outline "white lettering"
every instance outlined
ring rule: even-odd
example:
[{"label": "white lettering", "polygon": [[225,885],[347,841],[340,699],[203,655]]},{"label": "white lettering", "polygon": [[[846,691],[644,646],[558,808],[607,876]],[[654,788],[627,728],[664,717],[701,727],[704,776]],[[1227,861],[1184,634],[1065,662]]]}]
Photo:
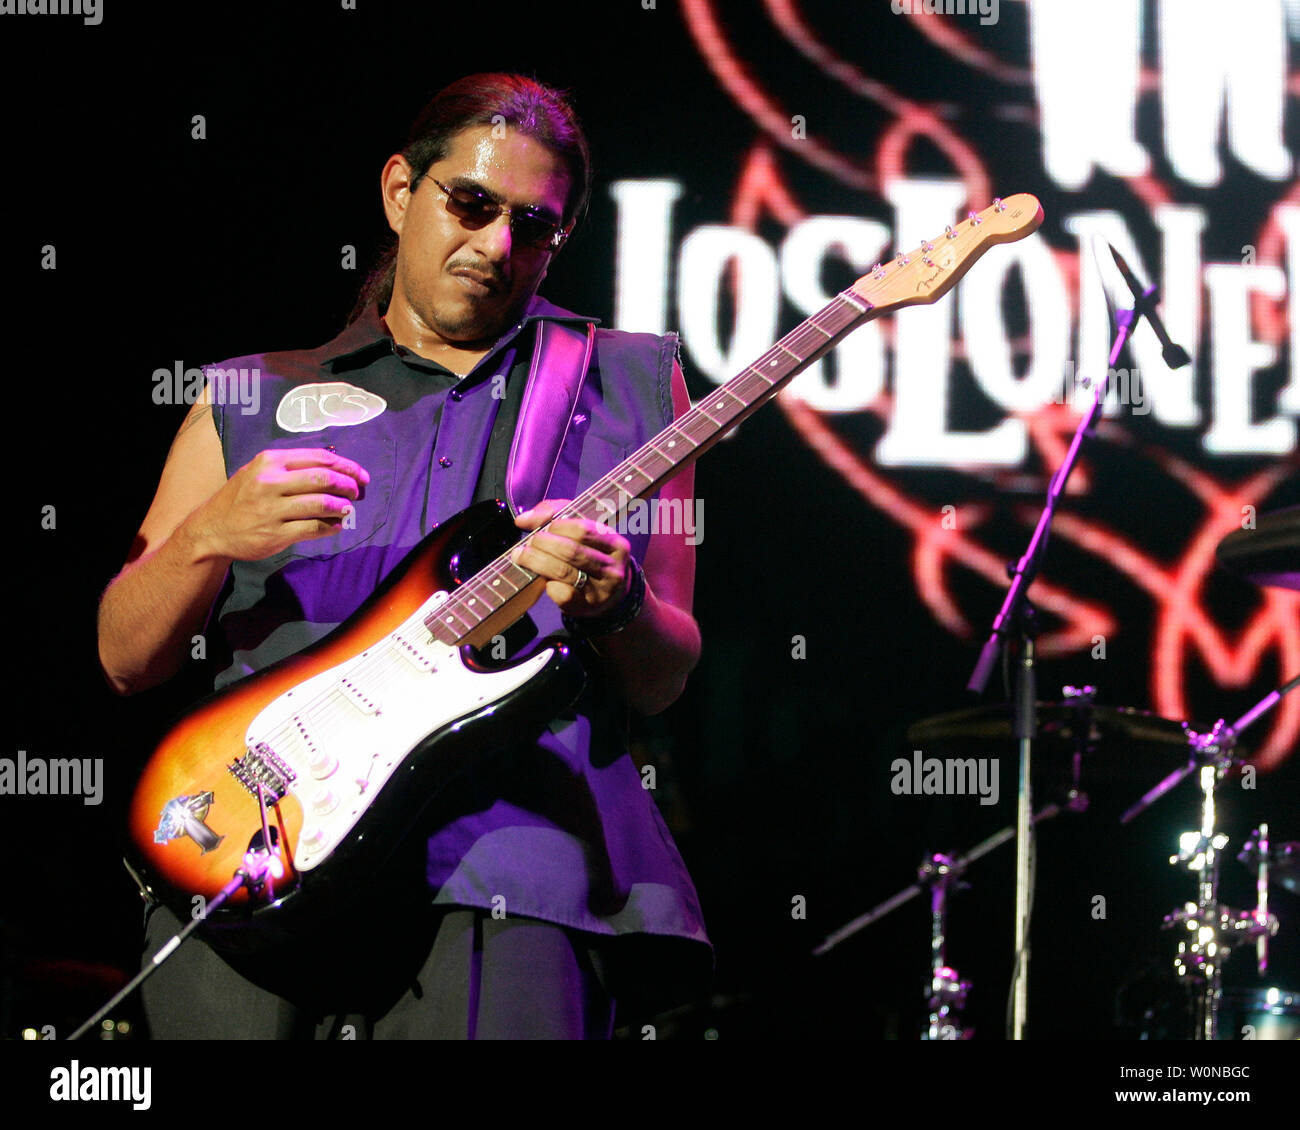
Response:
[{"label": "white lettering", "polygon": [[[1020,420],[1008,419],[985,433],[948,431],[949,388],[953,303],[942,301],[900,310],[895,319],[894,411],[887,430],[875,451],[876,461],[885,466],[966,465],[1015,466],[1023,460],[1026,449],[1026,429]],[[890,185],[887,195],[897,211],[896,246],[911,247],[934,234],[934,217],[953,215],[964,201],[965,189],[958,181],[901,180]]]},{"label": "white lettering", "polygon": [[664,334],[667,322],[668,272],[670,248],[671,209],[682,190],[680,183],[668,180],[617,181],[610,188],[618,213],[616,252],[615,305],[614,325],[620,330]]},{"label": "white lettering", "polygon": [[[738,228],[719,225],[707,225],[696,229],[681,242],[679,276],[681,283],[679,306],[683,339],[702,372],[716,383],[723,383],[768,348],[776,336],[778,297],[777,260],[768,245],[758,236]],[[729,348],[723,344],[719,331],[720,293],[727,269],[734,264],[737,277]]]},{"label": "white lettering", "polygon": [[[831,251],[839,251],[854,269],[863,273],[882,255],[890,237],[886,224],[852,217],[814,217],[792,226],[780,248],[780,267],[783,286],[792,303],[806,316],[816,313],[835,297],[821,287],[820,277],[825,258]],[[789,392],[821,412],[855,412],[867,408],[883,391],[885,373],[884,348],[879,323],[870,321],[846,337],[825,359],[812,363],[789,384]],[[835,362],[834,380],[828,373],[831,357]]]},{"label": "white lettering", "polygon": [[1286,280],[1279,268],[1269,265],[1214,264],[1205,268],[1206,286],[1210,296],[1211,335],[1213,343],[1213,424],[1203,440],[1207,451],[1217,454],[1252,452],[1290,454],[1296,445],[1296,424],[1277,416],[1252,424],[1253,394],[1252,374],[1275,363],[1277,352],[1273,346],[1250,337],[1249,296],[1253,291],[1280,299],[1286,292]]}]

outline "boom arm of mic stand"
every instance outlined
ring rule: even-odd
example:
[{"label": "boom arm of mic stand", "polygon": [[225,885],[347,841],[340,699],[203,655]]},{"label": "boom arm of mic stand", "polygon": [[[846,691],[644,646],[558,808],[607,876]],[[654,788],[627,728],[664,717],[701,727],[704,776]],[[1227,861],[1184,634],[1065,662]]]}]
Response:
[{"label": "boom arm of mic stand", "polygon": [[1116,312],[1117,332],[1105,375],[1099,380],[1092,405],[1080,421],[1064,459],[1049,483],[1046,500],[1028,547],[1015,568],[1011,584],[967,688],[982,696],[1004,639],[1017,627],[1023,639],[1021,670],[1013,700],[1014,731],[1019,745],[1015,928],[1009,1035],[1012,1040],[1022,1039],[1026,1021],[1032,875],[1033,831],[1031,783],[1035,699],[1034,656],[1031,626],[1026,615],[1026,592],[1033,579],[1046,545],[1054,510],[1079,456],[1084,438],[1100,418],[1114,367],[1141,312],[1141,304]]},{"label": "boom arm of mic stand", "polygon": [[[925,889],[926,883],[915,883],[896,894],[834,932],[812,951],[814,956],[822,956],[854,934],[911,900]],[[952,872],[958,874],[964,871],[968,866],[1015,836],[1015,826],[1008,826],[988,837],[965,855],[953,861]],[[1045,806],[1034,818],[1034,824],[1054,817],[1062,811],[1062,807],[1054,803]]]},{"label": "boom arm of mic stand", "polygon": [[[1049,484],[1045,506],[1025,553],[1016,566],[1011,583],[1002,606],[993,623],[992,632],[984,646],[967,688],[978,695],[983,695],[1002,646],[1003,638],[1009,634],[1025,592],[1037,571],[1038,561],[1044,551],[1055,508],[1076,462],[1085,436],[1094,426],[1103,409],[1109,383],[1109,375],[1101,379],[1091,408],[1080,421],[1064,460]],[[1115,314],[1118,330],[1107,368],[1112,371],[1136,322],[1137,311],[1124,308]]]}]

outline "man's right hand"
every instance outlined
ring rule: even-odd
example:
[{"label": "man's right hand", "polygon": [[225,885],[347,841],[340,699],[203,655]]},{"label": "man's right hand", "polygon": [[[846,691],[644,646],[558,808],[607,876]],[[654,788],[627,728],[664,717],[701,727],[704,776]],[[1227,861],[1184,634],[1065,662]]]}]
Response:
[{"label": "man's right hand", "polygon": [[109,584],[102,597],[98,617],[100,662],[107,680],[118,693],[130,694],[160,683],[187,662],[195,633],[201,631],[233,561],[264,559],[295,543],[335,534],[369,481],[368,472],[352,461],[327,449],[265,450],[227,479],[221,441],[212,420],[212,406],[203,399],[195,403],[178,431],[153,500],[122,571]]},{"label": "man's right hand", "polygon": [[187,521],[200,556],[208,559],[257,560],[269,557],[297,542],[335,535],[370,481],[368,472],[356,462],[324,448],[264,450],[242,467],[215,494],[193,512]]}]

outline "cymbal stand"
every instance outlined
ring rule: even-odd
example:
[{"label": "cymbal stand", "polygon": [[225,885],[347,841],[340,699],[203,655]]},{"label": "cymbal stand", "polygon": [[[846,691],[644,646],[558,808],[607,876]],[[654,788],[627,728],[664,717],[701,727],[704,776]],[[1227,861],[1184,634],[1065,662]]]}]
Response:
[{"label": "cymbal stand", "polygon": [[961,980],[956,970],[947,965],[946,956],[947,901],[951,884],[964,885],[957,882],[966,863],[936,852],[919,870],[918,878],[929,886],[931,897],[931,957],[932,973],[928,999],[928,1025],[922,1040],[961,1040],[970,1038],[974,1032],[963,1027],[959,1017],[972,983]]},{"label": "cymbal stand", "polygon": [[[1270,852],[1268,823],[1261,823],[1251,834],[1238,857],[1238,861],[1254,866],[1256,873],[1257,906],[1255,913],[1256,920],[1267,923],[1269,916],[1268,908]],[[1256,939],[1257,972],[1262,976],[1267,973],[1269,961],[1268,933],[1262,933]]]},{"label": "cymbal stand", "polygon": [[1198,768],[1202,796],[1200,832],[1183,836],[1179,853],[1169,859],[1171,864],[1181,864],[1198,876],[1197,899],[1165,917],[1163,928],[1185,930],[1190,936],[1179,942],[1175,971],[1191,987],[1193,997],[1194,1040],[1215,1040],[1219,1038],[1219,1005],[1221,997],[1222,968],[1236,944],[1277,932],[1277,919],[1267,911],[1266,902],[1254,912],[1236,912],[1218,902],[1220,855],[1229,837],[1215,831],[1216,815],[1215,793],[1218,786],[1233,766],[1236,731],[1221,719],[1205,734],[1187,731]]},{"label": "cymbal stand", "polygon": [[[918,881],[833,932],[811,952],[816,956],[823,956],[852,936],[917,896],[929,885],[931,892],[931,979],[928,997],[930,1010],[929,1025],[922,1039],[967,1039],[970,1033],[953,1019],[963,1004],[971,983],[961,981],[957,973],[946,964],[947,901],[950,883],[971,864],[1016,837],[1015,825],[1005,827],[988,837],[969,852],[954,859],[936,852],[918,870]],[[1065,811],[1081,812],[1087,809],[1088,798],[1076,788],[1071,788],[1064,802],[1047,804],[1031,818],[1035,826]]]}]

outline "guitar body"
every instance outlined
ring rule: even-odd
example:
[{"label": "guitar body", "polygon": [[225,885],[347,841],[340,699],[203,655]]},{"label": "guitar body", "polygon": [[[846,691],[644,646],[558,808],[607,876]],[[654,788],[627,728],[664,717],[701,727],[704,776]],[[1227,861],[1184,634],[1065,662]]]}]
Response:
[{"label": "guitar body", "polygon": [[[418,544],[353,617],[312,646],[213,695],[188,712],[159,742],[137,785],[129,816],[133,872],[143,889],[187,920],[230,881],[251,846],[262,847],[262,813],[256,785],[262,783],[272,844],[281,855],[285,873],[251,896],[244,887],[203,925],[209,940],[232,952],[258,948],[289,928],[300,931],[382,864],[443,782],[492,750],[529,738],[574,702],[586,683],[583,668],[565,639],[550,636],[508,666],[490,669],[475,661],[471,647],[441,644],[424,624],[452,592],[483,563],[507,549],[520,535],[503,503],[488,500],[450,519]],[[498,630],[524,612],[544,586],[540,584],[489,626]]]},{"label": "guitar body", "polygon": [[[440,783],[493,751],[534,735],[578,698],[586,674],[565,640],[551,637],[507,667],[487,671],[471,655],[523,615],[544,589],[546,580],[513,563],[506,552],[520,537],[504,505],[487,501],[450,520],[419,544],[361,609],[323,641],[209,698],[174,726],[155,751],[137,789],[129,817],[138,881],[187,919],[231,881],[251,847],[264,852],[267,835],[283,874],[208,917],[204,929],[229,950],[249,950],[274,937],[280,924],[298,929],[374,871],[402,838]],[[553,517],[612,523],[743,421],[856,326],[891,309],[939,300],[989,247],[1023,238],[1038,228],[1044,216],[1036,197],[1020,193],[992,205],[861,278],[724,385],[714,390]],[[264,836],[259,791],[266,800],[267,831]]]}]

